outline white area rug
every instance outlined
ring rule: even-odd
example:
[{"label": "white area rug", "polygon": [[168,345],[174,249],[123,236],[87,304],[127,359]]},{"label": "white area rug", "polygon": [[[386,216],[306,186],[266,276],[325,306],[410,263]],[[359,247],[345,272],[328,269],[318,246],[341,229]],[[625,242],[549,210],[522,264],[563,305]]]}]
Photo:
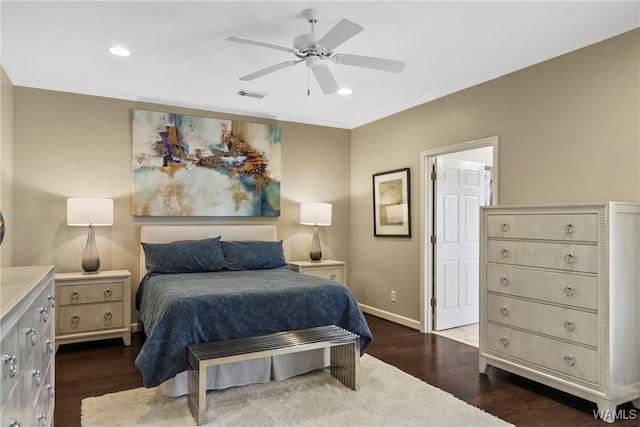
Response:
[{"label": "white area rug", "polygon": [[[354,391],[344,386],[326,371],[320,371],[282,381],[214,391],[207,394],[207,414],[210,426],[455,426],[505,426],[510,424],[460,400],[453,396],[369,355],[361,357],[360,382],[360,391]],[[132,390],[83,399],[82,404],[82,427],[149,426],[196,426],[188,408],[186,397],[170,398],[163,396],[158,388],[150,389],[139,388]]]}]

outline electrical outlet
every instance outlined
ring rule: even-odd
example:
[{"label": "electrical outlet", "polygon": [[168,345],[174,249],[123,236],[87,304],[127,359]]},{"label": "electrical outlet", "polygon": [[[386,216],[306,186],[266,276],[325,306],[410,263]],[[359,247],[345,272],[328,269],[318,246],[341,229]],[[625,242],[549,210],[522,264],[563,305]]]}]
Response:
[{"label": "electrical outlet", "polygon": [[391,300],[392,302],[396,302],[396,292],[395,290],[391,290]]}]

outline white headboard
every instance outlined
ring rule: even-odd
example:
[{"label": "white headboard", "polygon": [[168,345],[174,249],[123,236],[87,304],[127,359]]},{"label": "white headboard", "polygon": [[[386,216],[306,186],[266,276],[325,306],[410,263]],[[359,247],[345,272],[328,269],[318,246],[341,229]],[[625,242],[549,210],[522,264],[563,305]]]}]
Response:
[{"label": "white headboard", "polygon": [[[258,240],[275,241],[277,238],[277,229],[276,225],[161,225],[159,226],[141,226],[140,242],[151,243],[167,243],[182,240],[198,240],[212,237],[221,236],[223,240]],[[140,245],[140,279],[146,274],[146,268],[144,252]]]}]

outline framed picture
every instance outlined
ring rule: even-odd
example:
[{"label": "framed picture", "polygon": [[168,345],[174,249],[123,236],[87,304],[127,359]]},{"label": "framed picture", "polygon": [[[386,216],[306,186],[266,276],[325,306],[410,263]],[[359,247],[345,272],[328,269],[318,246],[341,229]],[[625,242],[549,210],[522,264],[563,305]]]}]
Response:
[{"label": "framed picture", "polygon": [[387,236],[392,237],[411,237],[410,220],[410,168],[405,168],[386,172],[378,173],[373,175],[373,196],[374,236],[383,237]]}]

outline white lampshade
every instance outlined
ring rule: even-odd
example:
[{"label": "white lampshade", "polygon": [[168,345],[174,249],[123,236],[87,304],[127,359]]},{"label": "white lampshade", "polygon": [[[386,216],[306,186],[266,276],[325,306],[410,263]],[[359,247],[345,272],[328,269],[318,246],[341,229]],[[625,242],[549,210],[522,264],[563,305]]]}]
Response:
[{"label": "white lampshade", "polygon": [[67,198],[67,225],[72,226],[109,226],[113,225],[114,209],[113,199],[105,198],[79,197],[81,198]]},{"label": "white lampshade", "polygon": [[310,225],[327,226],[331,225],[332,219],[332,205],[328,203],[312,202],[307,203],[302,203],[300,206],[300,224],[305,225]]}]

